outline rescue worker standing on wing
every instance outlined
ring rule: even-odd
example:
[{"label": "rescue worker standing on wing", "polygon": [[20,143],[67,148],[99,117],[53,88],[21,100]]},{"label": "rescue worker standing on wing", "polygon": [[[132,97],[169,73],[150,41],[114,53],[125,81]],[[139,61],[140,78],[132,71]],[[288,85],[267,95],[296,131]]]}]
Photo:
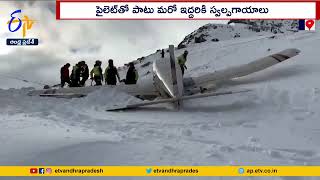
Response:
[{"label": "rescue worker standing on wing", "polygon": [[117,77],[119,82],[120,82],[120,77],[118,73],[117,69],[113,64],[113,60],[111,59],[110,58],[108,62],[108,66],[105,70],[105,75],[104,73],[105,79],[105,83],[108,85],[116,85],[117,81]]},{"label": "rescue worker standing on wing", "polygon": [[68,63],[66,64],[62,67],[61,67],[60,71],[61,83],[61,87],[63,88],[66,82],[67,83],[68,83],[70,87],[71,84],[69,74],[69,70],[70,64]]},{"label": "rescue worker standing on wing", "polygon": [[80,69],[81,71],[80,67],[80,63],[77,63],[74,67],[73,65],[73,69],[71,75],[71,79],[70,77],[71,81],[71,87],[79,87],[80,79]]},{"label": "rescue worker standing on wing", "polygon": [[139,76],[137,70],[136,70],[133,62],[130,62],[129,64],[129,68],[127,72],[126,77],[125,84],[136,84]]},{"label": "rescue worker standing on wing", "polygon": [[80,74],[82,78],[80,82],[80,86],[85,86],[85,82],[88,80],[89,76],[89,69],[86,63],[84,62],[86,61],[81,61],[81,74]]},{"label": "rescue worker standing on wing", "polygon": [[184,74],[184,70],[188,69],[187,68],[185,64],[187,60],[188,51],[186,50],[185,49],[184,53],[177,58],[178,62],[178,63],[180,66],[182,73],[183,76]]},{"label": "rescue worker standing on wing", "polygon": [[95,81],[95,85],[97,86],[102,85],[103,77],[102,69],[101,66],[102,62],[98,60],[95,63],[94,67],[91,71],[90,74],[91,80],[94,80]]}]

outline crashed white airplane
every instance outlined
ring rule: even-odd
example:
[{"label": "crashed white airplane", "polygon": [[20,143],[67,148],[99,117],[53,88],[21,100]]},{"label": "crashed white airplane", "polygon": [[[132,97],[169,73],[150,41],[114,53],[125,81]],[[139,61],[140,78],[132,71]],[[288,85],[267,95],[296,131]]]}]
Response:
[{"label": "crashed white airplane", "polygon": [[[113,88],[117,88],[118,90],[143,99],[154,99],[157,97],[161,97],[161,99],[134,104],[130,104],[123,107],[115,107],[107,110],[118,110],[134,108],[141,106],[170,102],[174,104],[177,108],[181,107],[183,100],[212,96],[216,96],[243,92],[247,92],[249,90],[241,91],[213,92],[210,88],[215,84],[224,80],[229,80],[235,78],[242,77],[267,68],[273,65],[280,63],[293,57],[299,54],[301,50],[295,49],[287,49],[277,53],[261,58],[250,63],[217,71],[215,72],[198,77],[193,77],[183,78],[181,70],[175,59],[174,50],[174,45],[169,45],[170,59],[162,59],[154,61],[153,66],[153,78],[139,83],[135,85],[126,85],[122,84],[114,86]],[[78,97],[83,97],[90,93],[104,86],[91,86],[89,87],[67,88],[40,90],[36,90],[29,93],[29,95],[36,95],[48,97],[73,98]]]}]

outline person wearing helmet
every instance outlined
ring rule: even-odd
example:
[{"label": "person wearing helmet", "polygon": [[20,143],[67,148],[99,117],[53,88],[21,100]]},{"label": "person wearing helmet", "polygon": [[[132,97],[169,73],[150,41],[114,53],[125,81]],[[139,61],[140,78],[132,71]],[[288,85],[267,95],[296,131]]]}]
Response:
[{"label": "person wearing helmet", "polygon": [[80,62],[78,63],[74,66],[73,67],[72,72],[70,77],[71,81],[71,87],[79,87],[80,85],[79,86],[80,80]]},{"label": "person wearing helmet", "polygon": [[137,70],[136,70],[133,62],[130,62],[129,64],[129,68],[126,75],[125,84],[136,84],[139,77]]},{"label": "person wearing helmet", "polygon": [[105,79],[105,83],[108,85],[116,85],[117,81],[117,77],[119,82],[120,82],[120,77],[118,73],[117,69],[113,64],[113,60],[111,59],[110,58],[108,62],[108,66],[105,70],[105,75],[104,73]]},{"label": "person wearing helmet", "polygon": [[81,81],[80,82],[80,86],[85,86],[85,82],[88,80],[89,76],[89,69],[85,61],[81,61],[81,68],[80,77],[82,77]]},{"label": "person wearing helmet", "polygon": [[61,84],[60,84],[62,88],[64,87],[65,83],[68,83],[70,87],[71,84],[69,74],[69,70],[70,64],[68,63],[66,64],[62,67],[61,66],[60,73]]},{"label": "person wearing helmet", "polygon": [[101,65],[102,63],[101,61],[97,60],[95,63],[94,67],[91,71],[90,74],[91,80],[94,80],[95,81],[95,85],[97,86],[102,85],[103,77]]},{"label": "person wearing helmet", "polygon": [[182,72],[182,75],[184,75],[184,72],[187,68],[185,64],[187,60],[188,51],[186,49],[183,54],[179,56],[178,56],[177,60]]}]

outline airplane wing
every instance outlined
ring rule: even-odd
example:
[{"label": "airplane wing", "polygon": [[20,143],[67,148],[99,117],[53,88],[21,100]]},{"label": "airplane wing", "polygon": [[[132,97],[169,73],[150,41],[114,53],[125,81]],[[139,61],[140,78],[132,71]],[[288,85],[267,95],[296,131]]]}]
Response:
[{"label": "airplane wing", "polygon": [[85,94],[81,94],[80,92],[80,94],[72,93],[55,93],[53,94],[41,94],[38,96],[44,97],[48,97],[63,98],[68,98],[66,99],[71,98],[78,98],[87,96]]},{"label": "airplane wing", "polygon": [[198,88],[200,92],[199,88],[204,87],[209,84],[213,84],[218,82],[221,81],[245,76],[265,69],[269,67],[277,64],[287,60],[299,54],[301,50],[295,49],[287,49],[282,51],[256,60],[247,64],[237,66],[224,69],[216,71],[216,72],[208,74],[198,77],[185,78],[184,81],[184,87],[186,91],[194,91],[195,88]]},{"label": "airplane wing", "polygon": [[[213,84],[220,81],[225,80],[231,79],[244,76],[260,71],[276,64],[280,63],[293,57],[299,54],[301,50],[295,49],[288,49],[254,61],[250,63],[217,71],[209,74],[198,77],[184,78],[183,81],[185,92],[194,92],[190,94],[201,92],[201,87],[205,87],[209,84]],[[160,84],[151,79],[144,79],[144,80],[135,85],[127,85],[121,84],[114,86],[107,86],[112,88],[116,88],[120,91],[125,92],[133,96],[139,96],[145,99],[152,99],[159,96],[159,89],[164,89],[154,85]],[[40,90],[31,91],[28,95],[35,95],[51,97],[60,97],[67,98],[82,97],[105,86],[88,86],[90,87],[67,88],[54,89]],[[167,74],[165,73],[160,73],[164,76]],[[168,69],[172,69],[171,65]],[[184,93],[185,96],[189,93]],[[159,77],[163,79],[164,77]]]},{"label": "airplane wing", "polygon": [[231,91],[219,92],[215,92],[200,94],[193,95],[187,96],[176,97],[163,99],[150,101],[133,104],[122,106],[115,105],[115,106],[108,109],[105,111],[116,111],[123,110],[132,109],[144,106],[159,104],[166,103],[173,103],[175,102],[184,100],[201,98],[213,96],[218,96],[235,94],[240,93],[250,92],[252,90],[243,90],[239,91]]},{"label": "airplane wing", "polygon": [[50,89],[38,90],[30,91],[27,95],[34,96],[50,97],[63,98],[72,98],[83,97],[90,93],[105,87],[114,88],[115,88],[120,91],[127,93],[133,96],[137,96],[146,98],[147,99],[151,99],[155,98],[158,94],[158,93],[153,85],[153,83],[152,78],[151,80],[147,80],[142,82],[138,84],[130,85],[121,84],[113,86],[108,85],[98,86],[76,87],[66,88]]}]

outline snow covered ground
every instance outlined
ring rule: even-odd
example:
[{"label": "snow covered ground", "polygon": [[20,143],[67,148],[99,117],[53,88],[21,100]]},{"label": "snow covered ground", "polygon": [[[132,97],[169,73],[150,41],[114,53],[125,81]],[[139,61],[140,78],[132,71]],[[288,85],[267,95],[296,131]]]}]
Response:
[{"label": "snow covered ground", "polygon": [[[189,55],[187,76],[196,76],[219,69],[234,65],[247,63],[261,57],[289,48],[297,48],[301,50],[301,54],[285,62],[258,73],[246,77],[218,84],[222,89],[254,89],[253,92],[240,94],[185,101],[185,109],[178,112],[168,109],[161,105],[120,112],[105,112],[105,108],[121,102],[125,103],[137,100],[129,95],[108,88],[104,88],[82,99],[59,99],[27,96],[28,88],[16,90],[0,90],[0,165],[7,165],[320,165],[320,80],[320,65],[318,48],[320,44],[320,32],[301,32],[289,34],[278,35],[274,38],[267,38],[271,34],[259,35],[227,41],[201,43],[188,46]],[[282,177],[272,179],[316,179],[318,178]],[[158,58],[159,54],[147,56],[146,62]],[[243,177],[238,179],[266,179],[262,177],[248,178]],[[70,179],[96,179],[92,177],[77,178]],[[146,179],[141,177],[135,177],[123,179]],[[207,177],[207,179],[231,179],[229,178],[219,178]],[[176,51],[176,56],[182,53],[183,49]],[[139,69],[142,75],[148,69]],[[17,179],[38,179],[25,177]],[[199,179],[194,176],[187,179]],[[2,177],[1,179],[15,179]],[[62,177],[54,179],[67,179]],[[167,177],[160,179],[172,179]]]}]

